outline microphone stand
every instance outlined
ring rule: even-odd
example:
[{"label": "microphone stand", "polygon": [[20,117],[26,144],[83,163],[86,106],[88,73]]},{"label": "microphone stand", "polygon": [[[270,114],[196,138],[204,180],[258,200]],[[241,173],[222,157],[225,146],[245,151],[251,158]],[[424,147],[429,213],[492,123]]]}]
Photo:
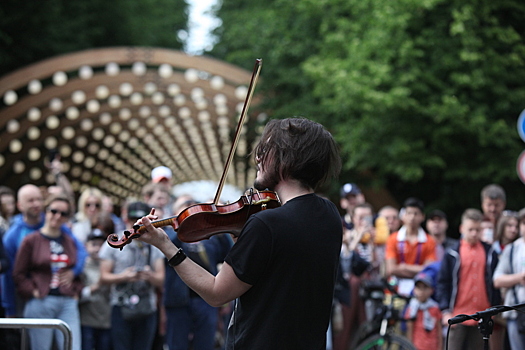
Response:
[{"label": "microphone stand", "polygon": [[513,306],[507,306],[503,305],[491,307],[483,311],[477,312],[471,315],[467,315],[461,314],[454,317],[448,320],[449,326],[456,324],[461,323],[467,320],[474,320],[478,321],[478,327],[483,337],[484,343],[484,349],[487,350],[489,349],[489,345],[488,341],[491,334],[492,334],[494,322],[493,323],[492,317],[500,313],[512,310],[516,310],[521,313],[523,311],[518,311],[525,307],[525,303],[522,304],[517,304]]}]

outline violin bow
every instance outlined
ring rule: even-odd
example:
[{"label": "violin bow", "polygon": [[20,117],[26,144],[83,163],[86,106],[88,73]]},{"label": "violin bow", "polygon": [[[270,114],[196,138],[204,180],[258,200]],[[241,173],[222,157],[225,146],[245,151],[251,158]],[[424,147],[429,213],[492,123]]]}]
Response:
[{"label": "violin bow", "polygon": [[255,88],[262,66],[262,59],[256,59],[251,79],[246,97],[240,117],[232,144],[218,187],[213,203],[216,205],[219,203],[220,198],[226,179],[229,168],[234,156],[235,151],[237,147],[241,132],[242,127],[246,118],[247,112],[252,99]]}]

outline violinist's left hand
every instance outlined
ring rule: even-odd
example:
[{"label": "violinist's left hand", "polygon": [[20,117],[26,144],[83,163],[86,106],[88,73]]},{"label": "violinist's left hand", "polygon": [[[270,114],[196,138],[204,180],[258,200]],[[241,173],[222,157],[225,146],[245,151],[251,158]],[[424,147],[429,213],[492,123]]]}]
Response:
[{"label": "violinist's left hand", "polygon": [[151,223],[152,220],[156,220],[157,216],[153,214],[155,213],[153,208],[152,211],[149,215],[142,218],[137,221],[136,224],[143,225],[146,230],[137,239],[144,242],[152,245],[156,247],[167,257],[171,257],[177,252],[178,248],[173,244],[168,236],[165,231],[159,228],[155,228]]}]

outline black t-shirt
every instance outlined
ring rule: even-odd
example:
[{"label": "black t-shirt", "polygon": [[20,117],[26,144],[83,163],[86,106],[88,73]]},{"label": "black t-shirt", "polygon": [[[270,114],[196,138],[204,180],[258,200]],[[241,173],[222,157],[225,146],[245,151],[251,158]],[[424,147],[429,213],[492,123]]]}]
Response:
[{"label": "black t-shirt", "polygon": [[337,209],[334,204],[313,194],[307,194],[290,200],[280,208],[264,210],[250,217],[225,261],[232,267],[237,277],[252,286],[246,293],[239,298],[228,330],[227,349],[249,350],[264,349],[317,350],[326,348],[326,335],[331,309],[336,273],[342,240],[342,225]]}]

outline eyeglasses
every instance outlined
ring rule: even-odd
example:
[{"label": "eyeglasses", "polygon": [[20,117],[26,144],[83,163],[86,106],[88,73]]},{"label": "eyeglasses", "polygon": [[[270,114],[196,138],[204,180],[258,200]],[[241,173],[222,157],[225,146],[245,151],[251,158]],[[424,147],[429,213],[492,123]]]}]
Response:
[{"label": "eyeglasses", "polygon": [[96,208],[100,208],[100,204],[98,203],[86,203],[85,206],[89,208],[90,207],[94,206]]},{"label": "eyeglasses", "polygon": [[66,212],[55,209],[48,209],[49,212],[53,215],[60,214],[61,217],[65,218],[69,217],[69,212]]}]

